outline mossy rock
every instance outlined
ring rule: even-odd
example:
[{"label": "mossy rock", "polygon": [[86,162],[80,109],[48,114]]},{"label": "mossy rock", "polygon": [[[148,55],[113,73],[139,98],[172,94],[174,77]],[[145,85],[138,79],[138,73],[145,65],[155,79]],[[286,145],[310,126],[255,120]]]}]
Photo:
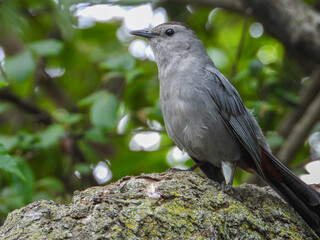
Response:
[{"label": "mossy rock", "polygon": [[199,173],[180,171],[168,171],[160,174],[144,174],[134,177],[126,177],[116,182],[103,187],[93,187],[83,191],[76,191],[71,203],[67,205],[58,204],[52,201],[37,201],[9,214],[4,224],[0,229],[0,239],[158,239],[304,239],[317,239],[313,232],[293,209],[268,189],[246,184],[226,190],[221,189],[220,185],[214,183]]}]

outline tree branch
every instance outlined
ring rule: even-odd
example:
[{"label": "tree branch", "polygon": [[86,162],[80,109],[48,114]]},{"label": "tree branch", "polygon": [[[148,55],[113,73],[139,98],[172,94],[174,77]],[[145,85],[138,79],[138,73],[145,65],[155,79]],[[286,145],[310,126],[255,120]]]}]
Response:
[{"label": "tree branch", "polygon": [[301,145],[304,141],[308,135],[310,131],[315,124],[320,118],[320,91],[317,96],[309,106],[301,119],[295,126],[292,130],[284,143],[279,151],[277,155],[281,161],[287,164],[295,155]]},{"label": "tree branch", "polygon": [[299,55],[303,56],[307,59],[311,58],[316,62],[320,63],[320,15],[309,6],[298,0],[266,0],[262,1],[258,0],[243,0],[244,6],[251,8],[253,16],[264,25],[265,29],[273,36],[282,42],[286,46],[288,50],[299,53]]},{"label": "tree branch", "polygon": [[241,57],[242,52],[245,40],[245,37],[248,29],[248,25],[249,15],[247,14],[245,14],[244,18],[244,22],[243,24],[241,36],[238,46],[236,57],[231,69],[230,76],[230,80],[232,80],[232,79],[236,73],[238,63]]},{"label": "tree branch", "polygon": [[174,0],[177,2],[213,7],[219,7],[233,12],[244,13],[249,9],[253,16],[260,22],[261,22],[268,33],[283,43],[290,52],[309,60],[320,63],[320,17],[319,13],[301,1],[297,0],[246,0],[178,0]]},{"label": "tree branch", "polygon": [[289,112],[287,114],[284,118],[280,123],[277,131],[284,138],[288,136],[296,123],[302,117],[310,103],[311,103],[320,91],[320,67],[319,67],[315,69],[307,83],[303,86],[300,92],[300,100],[299,105],[294,108]]},{"label": "tree branch", "polygon": [[50,97],[55,103],[57,106],[66,108],[72,106],[73,106],[70,99],[66,93],[61,88],[45,71],[45,59],[42,57],[39,61],[38,65],[35,72],[35,80],[39,85],[43,87],[43,88]]},{"label": "tree branch", "polygon": [[47,112],[40,109],[36,106],[29,102],[24,100],[13,94],[6,88],[0,90],[0,99],[9,102],[13,104],[22,110],[28,113],[35,115],[37,121],[43,124],[48,125],[52,124],[53,120],[49,114]]}]

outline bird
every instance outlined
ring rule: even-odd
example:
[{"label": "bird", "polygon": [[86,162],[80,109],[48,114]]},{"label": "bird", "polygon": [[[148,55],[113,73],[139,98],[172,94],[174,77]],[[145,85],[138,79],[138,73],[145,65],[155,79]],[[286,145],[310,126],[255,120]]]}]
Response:
[{"label": "bird", "polygon": [[179,148],[187,152],[196,164],[189,170],[193,170],[198,167],[203,171],[208,178],[220,184],[228,180],[226,174],[230,170],[229,184],[233,185],[233,178],[237,167],[251,173],[255,173],[295,209],[316,234],[320,237],[320,194],[297,177],[279,160],[273,155],[261,129],[251,112],[244,104],[239,94],[229,81],[217,68],[207,53],[203,44],[194,31],[185,24],[180,22],[168,22],[159,25],[149,30],[137,30],[130,33],[147,39],[154,54],[158,70],[158,75],[160,87],[160,104],[166,130],[169,136]]}]

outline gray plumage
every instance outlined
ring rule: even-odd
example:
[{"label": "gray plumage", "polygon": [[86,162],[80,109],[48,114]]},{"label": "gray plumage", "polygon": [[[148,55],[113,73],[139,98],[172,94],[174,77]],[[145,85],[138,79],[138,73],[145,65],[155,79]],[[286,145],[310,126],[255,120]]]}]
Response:
[{"label": "gray plumage", "polygon": [[[193,31],[184,25],[178,24],[162,24],[149,32],[158,36],[150,39],[150,45],[154,52],[159,71],[160,89],[160,103],[167,132],[180,149],[184,149],[191,157],[201,161],[208,161],[216,167],[221,168],[222,162],[233,164],[236,161],[241,159],[245,153],[241,144],[228,129],[228,125],[231,125],[258,160],[260,155],[257,139],[258,137],[267,148],[264,137],[251,113],[244,106],[238,93],[225,77],[219,72],[206,52],[202,43],[197,37]],[[174,40],[164,32],[170,27],[175,33]],[[258,170],[263,174],[262,169]]]},{"label": "gray plumage", "polygon": [[180,149],[184,149],[196,163],[205,163],[199,167],[210,178],[219,182],[223,182],[222,169],[224,164],[235,165],[245,170],[254,172],[276,190],[286,200],[293,206],[318,235],[320,234],[320,195],[299,179],[276,158],[272,154],[270,149],[259,126],[249,110],[244,105],[237,91],[216,67],[206,52],[202,43],[191,29],[182,23],[164,23],[148,31],[133,31],[132,34],[147,38],[154,53],[159,72],[160,88],[160,104],[167,132]]}]

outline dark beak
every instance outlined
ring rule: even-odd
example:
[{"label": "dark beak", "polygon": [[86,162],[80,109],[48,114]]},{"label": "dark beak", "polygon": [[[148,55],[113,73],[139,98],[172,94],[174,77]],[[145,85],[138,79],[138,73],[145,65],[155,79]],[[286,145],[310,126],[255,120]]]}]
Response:
[{"label": "dark beak", "polygon": [[145,30],[137,30],[135,31],[131,31],[130,34],[143,37],[149,39],[154,37],[156,36],[151,33]]}]

